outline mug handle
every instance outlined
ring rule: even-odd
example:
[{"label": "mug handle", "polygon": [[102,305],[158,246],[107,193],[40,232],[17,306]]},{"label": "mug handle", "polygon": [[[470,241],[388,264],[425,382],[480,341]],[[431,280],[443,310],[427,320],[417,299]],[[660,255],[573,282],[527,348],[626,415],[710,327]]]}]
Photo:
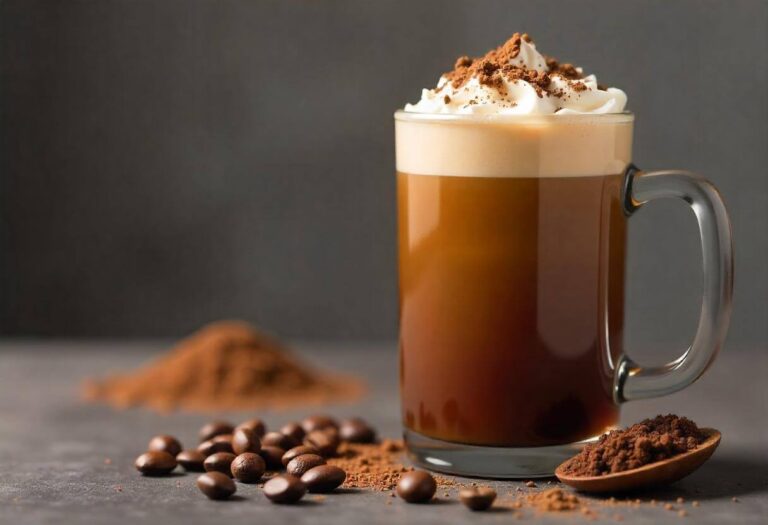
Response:
[{"label": "mug handle", "polygon": [[733,270],[733,260],[731,226],[723,200],[714,186],[707,180],[696,174],[684,171],[666,171],[644,172],[630,164],[625,172],[623,199],[624,211],[628,218],[648,202],[662,198],[677,198],[687,203],[695,214],[699,229],[703,259],[703,277],[704,284],[702,306],[697,330],[691,345],[680,357],[660,367],[642,367],[626,355],[620,356],[616,367],[613,390],[615,401],[619,403],[632,400],[662,396],[681,390],[697,380],[713,362],[725,339],[732,308]]}]

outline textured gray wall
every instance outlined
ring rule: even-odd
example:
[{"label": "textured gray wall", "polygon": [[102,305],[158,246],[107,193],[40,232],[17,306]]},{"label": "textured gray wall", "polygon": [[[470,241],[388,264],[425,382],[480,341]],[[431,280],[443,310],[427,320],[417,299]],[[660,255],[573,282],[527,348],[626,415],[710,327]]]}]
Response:
[{"label": "textured gray wall", "polygon": [[[395,337],[396,289],[392,111],[415,97],[461,54],[481,54],[517,29],[532,33],[543,51],[582,65],[605,82],[625,89],[637,117],[636,160],[643,168],[688,168],[705,174],[721,188],[732,213],[737,254],[736,303],[730,341],[755,344],[768,341],[768,133],[766,62],[768,10],[764,1],[453,1],[358,1],[279,0],[267,1],[4,1],[1,5],[0,282],[0,332],[13,335],[100,336],[176,335],[212,318],[243,316],[292,337]],[[678,203],[658,203],[632,220],[628,321],[630,341],[681,344],[690,338],[697,318],[700,279],[698,245],[693,217]]]}]

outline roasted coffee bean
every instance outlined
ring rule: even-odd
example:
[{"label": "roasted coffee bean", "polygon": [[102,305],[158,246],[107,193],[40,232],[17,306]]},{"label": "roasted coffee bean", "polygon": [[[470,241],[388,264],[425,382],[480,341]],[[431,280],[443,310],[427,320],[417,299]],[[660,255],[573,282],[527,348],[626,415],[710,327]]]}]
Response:
[{"label": "roasted coffee bean", "polygon": [[316,493],[324,493],[331,492],[342,484],[346,478],[346,472],[342,469],[333,465],[322,465],[311,468],[301,476],[301,480],[305,483],[309,492]]},{"label": "roasted coffee bean", "polygon": [[285,474],[276,476],[267,481],[263,487],[263,491],[266,497],[274,503],[287,504],[294,503],[301,499],[306,492],[306,486],[300,479],[291,475]]},{"label": "roasted coffee bean", "polygon": [[489,487],[469,487],[459,491],[459,499],[465,506],[474,511],[482,511],[490,508],[496,498],[497,495],[496,491]]},{"label": "roasted coffee bean", "polygon": [[197,450],[204,454],[206,457],[219,452],[227,452],[234,453],[231,442],[232,436],[228,434],[220,435],[202,443],[198,446]]},{"label": "roasted coffee bean", "polygon": [[175,437],[168,435],[158,435],[151,439],[148,445],[148,451],[162,451],[167,452],[173,456],[178,455],[182,449],[182,445]]},{"label": "roasted coffee bean", "polygon": [[424,471],[412,471],[402,475],[397,485],[396,490],[397,495],[409,503],[422,503],[427,502],[432,499],[436,491],[436,481],[430,474]]},{"label": "roasted coffee bean", "polygon": [[322,430],[328,428],[333,428],[338,429],[338,425],[335,419],[326,415],[315,415],[308,417],[302,421],[301,425],[306,434],[310,433],[317,430]]},{"label": "roasted coffee bean", "polygon": [[204,468],[203,464],[206,456],[197,450],[184,450],[176,456],[176,461],[187,471],[203,472]]},{"label": "roasted coffee bean", "polygon": [[325,430],[318,430],[310,432],[306,437],[304,441],[305,445],[314,447],[319,451],[322,456],[330,457],[335,455],[340,443],[338,433],[334,428],[329,428]]},{"label": "roasted coffee bean", "polygon": [[258,453],[261,448],[261,442],[256,433],[251,430],[244,428],[240,428],[235,431],[231,440],[231,444],[234,454],[241,454],[248,452]]},{"label": "roasted coffee bean", "polygon": [[215,500],[223,500],[228,498],[236,492],[236,486],[234,482],[230,477],[219,472],[208,472],[198,477],[196,483],[198,488],[209,498]]},{"label": "roasted coffee bean", "polygon": [[215,421],[207,424],[202,427],[199,432],[199,440],[202,442],[209,440],[217,436],[225,434],[231,434],[234,429],[230,423],[222,421]]},{"label": "roasted coffee bean", "polygon": [[286,466],[286,471],[290,474],[300,478],[303,474],[312,468],[326,463],[325,459],[322,456],[314,454],[303,454],[292,459]]},{"label": "roasted coffee bean", "polygon": [[319,451],[314,447],[304,445],[300,445],[289,450],[283,455],[281,461],[284,466],[288,464],[291,460],[298,456],[305,454],[315,454],[320,455]]},{"label": "roasted coffee bean", "polygon": [[236,456],[232,453],[228,452],[218,452],[206,458],[203,464],[205,471],[209,472],[214,471],[220,472],[228,476],[232,476],[231,465]]},{"label": "roasted coffee bean", "polygon": [[287,450],[301,444],[291,437],[278,432],[268,432],[261,440],[262,445],[267,446],[275,446]]},{"label": "roasted coffee bean", "polygon": [[295,422],[292,422],[285,425],[280,429],[280,433],[284,435],[288,436],[301,443],[305,436],[305,432],[300,424]]},{"label": "roasted coffee bean", "polygon": [[148,451],[137,458],[135,462],[135,468],[145,476],[161,476],[169,474],[177,465],[176,458],[167,452],[161,451]]},{"label": "roasted coffee bean", "polygon": [[265,461],[257,453],[247,452],[239,455],[231,462],[231,472],[234,477],[240,481],[246,483],[255,483],[259,481],[263,475],[266,469]]},{"label": "roasted coffee bean", "polygon": [[268,470],[280,470],[284,467],[282,463],[282,457],[285,453],[284,449],[275,446],[265,445],[260,450],[259,454],[264,460]]},{"label": "roasted coffee bean", "polygon": [[252,431],[260,438],[264,436],[266,432],[266,424],[260,419],[256,418],[244,422],[239,424],[234,430],[245,428]]},{"label": "roasted coffee bean", "polygon": [[354,443],[372,443],[375,439],[376,434],[374,429],[366,422],[360,418],[352,418],[342,421],[339,430],[339,436],[341,440]]}]

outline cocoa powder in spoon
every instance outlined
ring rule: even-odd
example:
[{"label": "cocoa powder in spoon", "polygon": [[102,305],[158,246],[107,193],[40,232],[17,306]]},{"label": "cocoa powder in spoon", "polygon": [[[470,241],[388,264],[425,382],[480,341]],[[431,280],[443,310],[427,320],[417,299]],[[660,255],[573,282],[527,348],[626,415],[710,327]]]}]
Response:
[{"label": "cocoa powder in spoon", "polygon": [[705,439],[705,435],[694,422],[684,417],[669,414],[644,420],[625,429],[612,431],[602,436],[596,443],[588,445],[577,455],[566,462],[562,468],[564,473],[575,476],[598,476],[630,470],[670,458],[697,448]]}]

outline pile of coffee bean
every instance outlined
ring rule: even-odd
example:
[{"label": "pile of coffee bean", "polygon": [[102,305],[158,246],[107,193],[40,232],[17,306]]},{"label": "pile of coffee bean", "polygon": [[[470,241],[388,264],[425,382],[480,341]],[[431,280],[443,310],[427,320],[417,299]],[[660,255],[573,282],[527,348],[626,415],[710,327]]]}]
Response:
[{"label": "pile of coffee bean", "polygon": [[[348,474],[341,468],[327,463],[327,459],[335,456],[341,443],[376,443],[376,431],[361,418],[352,418],[337,422],[334,418],[324,415],[313,415],[299,422],[288,423],[277,431],[269,431],[261,419],[248,420],[236,426],[224,421],[214,421],[200,428],[198,447],[185,450],[177,438],[167,435],[159,435],[150,440],[147,451],[136,459],[135,466],[144,476],[162,476],[170,474],[178,465],[188,472],[204,472],[197,480],[197,486],[204,495],[215,500],[227,499],[237,491],[233,478],[244,485],[264,482],[263,492],[272,503],[289,504],[297,502],[307,493],[329,493],[343,484]],[[435,479],[425,471],[412,471],[402,475],[395,492],[408,503],[422,503],[430,501],[434,496],[436,489]]]}]

